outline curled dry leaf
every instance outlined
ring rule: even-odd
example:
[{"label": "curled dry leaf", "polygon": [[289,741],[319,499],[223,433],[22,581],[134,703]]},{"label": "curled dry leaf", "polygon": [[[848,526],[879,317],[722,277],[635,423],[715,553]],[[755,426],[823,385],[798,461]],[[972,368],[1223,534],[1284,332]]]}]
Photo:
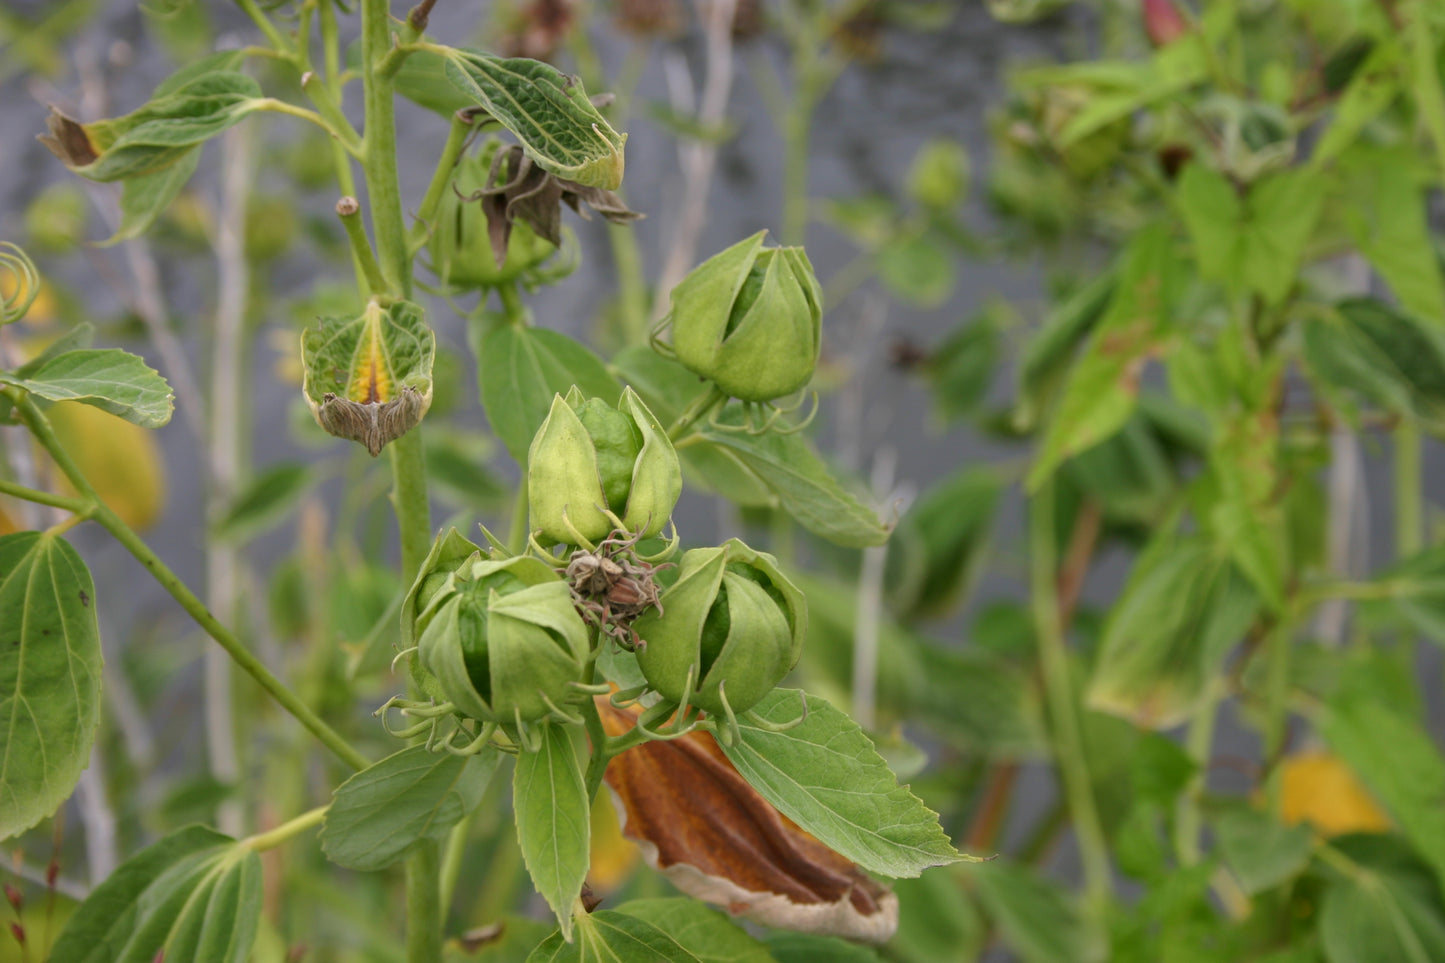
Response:
[{"label": "curled dry leaf", "polygon": [[[669,741],[651,741],[628,750],[610,762],[605,777],[619,811],[625,836],[637,842],[645,859],[688,895],[723,906],[731,913],[771,926],[877,943],[890,939],[898,924],[897,897],[855,865],[796,826],[762,797],[739,774],[710,735],[695,733]],[[605,696],[596,700],[606,733],[615,737],[632,729],[636,713],[612,707]]]}]

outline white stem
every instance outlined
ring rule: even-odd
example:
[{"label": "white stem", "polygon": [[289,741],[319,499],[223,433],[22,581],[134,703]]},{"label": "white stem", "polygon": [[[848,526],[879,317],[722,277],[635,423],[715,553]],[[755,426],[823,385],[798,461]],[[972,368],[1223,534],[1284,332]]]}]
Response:
[{"label": "white stem", "polygon": [[[241,408],[244,403],[242,379],[246,306],[250,279],[244,244],[245,215],[253,176],[253,140],[243,127],[227,133],[223,141],[222,195],[215,240],[217,264],[217,302],[212,350],[209,449],[211,474],[208,499],[211,515],[228,503],[239,485],[243,449]],[[211,776],[223,784],[237,785],[241,774],[234,723],[230,659],[218,646],[206,650],[204,683],[207,745]],[[235,547],[212,540],[207,543],[207,597],[210,608],[225,620],[235,616],[242,562]],[[218,808],[218,827],[234,837],[243,833],[241,802],[232,798]]]},{"label": "white stem", "polygon": [[[708,200],[717,151],[716,143],[683,140],[678,148],[684,183],[682,207],[657,286],[652,313],[653,321],[661,318],[668,310],[671,291],[693,265],[700,236],[708,211]],[[725,117],[733,79],[732,30],[736,0],[714,0],[706,6],[705,25],[706,72],[696,120],[706,129],[716,129]],[[674,108],[685,110],[691,108],[691,85],[670,85],[673,89]],[[685,88],[686,97],[678,96]]]},{"label": "white stem", "polygon": [[[865,731],[876,728],[877,671],[887,546],[873,546],[863,550],[856,609],[852,680],[852,717]],[[896,450],[885,445],[876,453],[870,484],[877,498],[885,498],[893,485],[897,456]]]},{"label": "white stem", "polygon": [[93,747],[88,767],[82,772],[77,788],[76,797],[80,818],[85,829],[86,854],[89,877],[93,886],[107,879],[118,864],[116,830],[117,822],[106,795],[105,762],[102,746],[98,744]]}]

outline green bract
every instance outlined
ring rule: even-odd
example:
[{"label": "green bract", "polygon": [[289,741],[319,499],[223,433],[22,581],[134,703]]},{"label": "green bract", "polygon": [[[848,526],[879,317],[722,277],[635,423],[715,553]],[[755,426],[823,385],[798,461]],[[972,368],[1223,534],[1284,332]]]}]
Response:
[{"label": "green bract", "polygon": [[638,663],[649,685],[667,699],[678,702],[685,698],[689,674],[695,674],[690,704],[715,715],[748,710],[773,689],[798,661],[807,629],[807,602],[801,591],[781,573],[772,555],[754,551],[736,538],[719,547],[689,550],[681,560],[678,580],[662,595],[659,606],[636,620],[633,627],[646,644],[637,648]]},{"label": "green bract", "polygon": [[548,415],[533,440],[528,457],[528,489],[532,528],[543,541],[576,544],[600,541],[616,528],[647,536],[657,534],[665,527],[682,489],[679,459],[663,427],[630,387],[624,389],[616,409],[597,398],[585,399],[575,386],[564,396],[556,395]]},{"label": "green bract", "polygon": [[808,385],[816,365],[820,351],[822,296],[810,263],[802,247],[764,248],[762,231],[705,261],[672,290],[671,301],[672,350],[681,364],[741,401],[764,402],[784,397]]},{"label": "green bract", "polygon": [[[476,289],[489,287],[515,279],[528,269],[542,263],[556,251],[555,246],[537,235],[524,219],[511,224],[505,240],[492,238],[489,233],[484,199],[477,195],[487,186],[489,172],[497,144],[492,142],[491,149],[474,156],[464,156],[457,166],[452,187],[443,196],[429,247],[433,270],[441,281],[455,289]],[[505,248],[500,257],[494,243]]]},{"label": "green bract", "polygon": [[481,721],[518,725],[546,718],[576,694],[573,684],[581,681],[588,656],[588,630],[573,607],[569,587],[545,562],[526,556],[500,560],[476,560],[455,570],[417,618],[418,657],[423,667],[435,677],[445,697],[463,714]]}]

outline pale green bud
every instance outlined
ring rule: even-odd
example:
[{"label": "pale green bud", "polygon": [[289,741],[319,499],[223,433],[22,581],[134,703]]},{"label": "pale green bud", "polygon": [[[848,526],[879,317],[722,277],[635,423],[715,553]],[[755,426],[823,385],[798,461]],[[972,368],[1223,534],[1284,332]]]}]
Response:
[{"label": "pale green bud", "polygon": [[580,538],[592,543],[606,538],[618,524],[629,532],[649,536],[663,531],[682,489],[679,459],[662,425],[630,387],[624,389],[616,409],[599,399],[584,399],[575,385],[566,396],[555,395],[550,412],[532,442],[528,460],[528,489],[531,525],[543,541],[578,544]]},{"label": "pale green bud", "polygon": [[659,606],[640,617],[632,626],[645,644],[637,648],[638,664],[649,685],[667,699],[681,702],[690,673],[695,680],[691,704],[714,715],[724,713],[722,692],[734,713],[748,710],[774,688],[798,661],[807,629],[807,609],[805,595],[781,573],[773,556],[753,550],[734,538],[720,547],[690,550],[682,557],[677,581],[662,594]]},{"label": "pale green bud", "polygon": [[543,719],[576,695],[575,684],[582,680],[589,653],[588,629],[573,606],[569,587],[551,567],[537,558],[521,556],[503,560],[480,560],[465,564],[452,574],[419,618],[418,657],[424,669],[434,676],[442,693],[462,714],[481,721],[515,724]]},{"label": "pale green bud", "polygon": [[672,349],[680,363],[734,397],[745,401],[764,402],[784,397],[808,385],[816,366],[821,345],[822,294],[810,263],[802,247],[763,248],[763,231],[719,253],[695,269],[674,288],[671,295]]}]

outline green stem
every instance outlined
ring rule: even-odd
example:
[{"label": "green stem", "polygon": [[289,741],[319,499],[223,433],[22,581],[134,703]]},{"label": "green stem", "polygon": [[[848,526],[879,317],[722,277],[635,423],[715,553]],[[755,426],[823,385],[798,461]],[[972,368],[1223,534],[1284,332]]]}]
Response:
[{"label": "green stem", "polygon": [[641,249],[633,228],[625,224],[608,224],[608,233],[618,287],[619,325],[624,346],[646,343],[648,336],[648,304],[647,287]]},{"label": "green stem", "polygon": [[47,451],[81,496],[92,504],[88,513],[149,570],[157,581],[212,638],[225,649],[240,668],[248,674],[290,714],[322,743],[352,768],[361,769],[371,764],[368,759],[348,743],[266,668],[264,664],[227,628],[218,621],[205,606],[134,531],[103,503],[94,488],[60,442],[48,420],[29,396],[16,389],[6,391],[34,437]]},{"label": "green stem", "polygon": [[393,489],[391,497],[400,532],[402,575],[408,585],[420,569],[430,548],[432,536],[423,447],[419,429],[414,429],[404,434],[389,445],[393,475]]},{"label": "green stem", "polygon": [[383,295],[387,288],[361,221],[359,203],[356,198],[348,195],[337,202],[335,210],[343,225],[351,246],[354,263],[370,294]]},{"label": "green stem", "polygon": [[454,115],[447,139],[427,190],[416,215],[416,221],[410,233],[409,242],[412,253],[419,251],[434,226],[437,211],[446,192],[451,188],[455,166],[465,147],[474,125],[471,121],[464,121]]},{"label": "green stem", "polygon": [[1076,834],[1083,869],[1085,898],[1094,924],[1102,926],[1107,911],[1112,885],[1108,851],[1091,785],[1061,619],[1057,587],[1056,541],[1053,484],[1048,482],[1034,495],[1029,514],[1031,577],[1031,599],[1047,703],[1054,731],[1055,752]]},{"label": "green stem", "polygon": [[507,546],[514,554],[522,554],[526,551],[529,526],[529,493],[525,477],[519,480],[508,531]]},{"label": "green stem", "polygon": [[63,496],[29,488],[0,478],[0,494],[6,495],[35,503],[57,508],[71,512],[79,516],[88,517],[94,504],[88,499]]},{"label": "green stem", "polygon": [[1185,746],[1187,752],[1198,768],[1177,802],[1174,832],[1176,853],[1182,866],[1192,866],[1198,863],[1200,856],[1199,842],[1202,825],[1201,796],[1204,790],[1215,728],[1218,699],[1217,687],[1211,686],[1193,715],[1186,733]]},{"label": "green stem", "polygon": [[361,4],[362,34],[361,38],[365,113],[363,164],[369,195],[374,236],[383,276],[390,290],[401,297],[410,298],[412,285],[410,262],[403,219],[397,163],[394,88],[389,79],[381,76],[377,69],[390,50],[392,34],[388,0],[364,0]]},{"label": "green stem", "polygon": [[259,8],[253,0],[236,0],[237,4],[253,21],[277,51],[289,58],[293,57],[294,53],[288,40]]},{"label": "green stem", "polygon": [[441,856],[440,879],[440,904],[444,918],[453,900],[476,811],[466,814],[448,835],[446,847]]},{"label": "green stem", "polygon": [[270,830],[250,836],[241,841],[241,845],[255,852],[260,852],[275,848],[322,822],[329,809],[329,805],[312,809]]},{"label": "green stem", "polygon": [[1292,646],[1292,633],[1290,620],[1282,617],[1266,638],[1266,700],[1263,739],[1263,757],[1269,776],[1267,786],[1267,794],[1271,809],[1278,814],[1281,803],[1281,785],[1276,770],[1276,765],[1283,753],[1288,733],[1288,705],[1290,662]]},{"label": "green stem", "polygon": [[361,145],[348,137],[345,132],[336,128],[318,113],[274,98],[263,98],[249,102],[252,110],[284,114],[305,120],[319,127],[326,132],[352,156],[360,158],[362,154]]},{"label": "green stem", "polygon": [[726,403],[728,395],[715,384],[709,383],[708,387],[691,402],[668,429],[668,438],[676,443],[695,423]]},{"label": "green stem", "polygon": [[495,289],[501,302],[506,323],[517,328],[529,326],[529,312],[522,300],[516,281],[505,281],[498,285]]},{"label": "green stem", "polygon": [[406,963],[439,963],[442,958],[443,905],[441,899],[440,857],[438,844],[433,840],[423,840],[412,852],[405,865],[405,892],[407,927],[406,942]]},{"label": "green stem", "polygon": [[1422,442],[1418,424],[1405,419],[1396,428],[1394,434],[1394,466],[1396,529],[1396,553],[1399,558],[1406,558],[1418,554],[1423,548]]}]

